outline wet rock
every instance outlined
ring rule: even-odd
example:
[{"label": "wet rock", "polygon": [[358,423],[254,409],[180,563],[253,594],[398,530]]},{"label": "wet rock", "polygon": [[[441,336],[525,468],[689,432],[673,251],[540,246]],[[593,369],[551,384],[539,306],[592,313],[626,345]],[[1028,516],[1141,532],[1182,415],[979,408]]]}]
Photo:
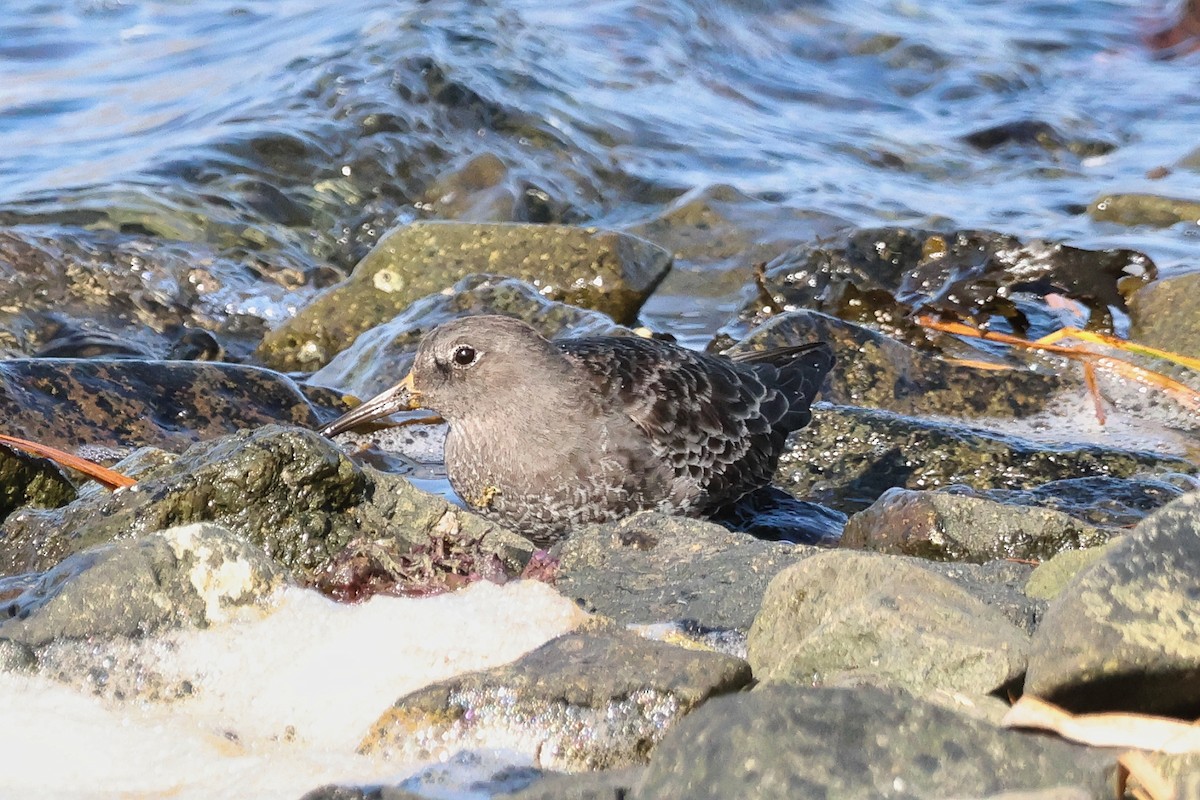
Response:
[{"label": "wet rock", "polygon": [[676,199],[655,216],[625,229],[673,252],[676,263],[644,307],[640,318],[653,327],[660,322],[685,337],[695,332],[697,346],[706,344],[711,332],[728,321],[730,310],[743,304],[751,287],[755,265],[773,259],[794,246],[850,228],[850,222],[823,212],[801,209],[746,194],[729,185],[719,184],[694,188]]},{"label": "wet rock", "polygon": [[1065,549],[1078,549],[1103,544],[1111,534],[1063,513],[1047,509],[1011,506],[983,499],[938,492],[889,489],[869,508],[852,516],[847,523],[840,543],[842,547],[918,557],[940,561],[966,561],[978,563],[1001,558],[1046,559]]},{"label": "wet rock", "polygon": [[1200,272],[1173,276],[1156,281],[1135,294],[1130,305],[1131,330],[1129,335],[1132,340],[1193,357],[1200,357],[1200,314],[1196,299],[1200,294]]},{"label": "wet rock", "polygon": [[500,273],[528,281],[549,298],[606,313],[620,323],[632,323],[642,303],[670,267],[670,253],[637,237],[598,229],[542,225],[415,223],[390,233],[356,268],[350,279],[318,297],[297,316],[268,334],[257,351],[263,362],[281,369],[315,369],[325,364],[364,331],[395,316],[421,297],[442,290],[471,273]]},{"label": "wet rock", "polygon": [[824,212],[802,210],[750,196],[729,185],[720,184],[696,188],[677,198],[657,216],[630,227],[629,231],[665,248],[672,253],[676,261],[705,267],[703,274],[712,280],[714,269],[748,266],[753,263],[773,258],[790,247],[841,231],[851,226],[849,222]]},{"label": "wet rock", "polygon": [[1007,370],[982,369],[944,361],[870,329],[813,311],[793,311],[773,317],[751,333],[730,352],[753,351],[814,341],[826,341],[832,343],[838,362],[820,392],[824,400],[919,415],[941,415],[953,417],[1022,417],[1044,410],[1065,387],[1079,385],[1081,380],[1070,381],[1064,374],[1073,369],[1063,359],[1054,364],[1035,364]]},{"label": "wet rock", "polygon": [[[282,250],[272,251],[269,265],[252,252],[216,249],[199,241],[178,241],[187,236],[149,237],[144,232],[121,233],[99,230],[95,220],[85,221],[92,227],[14,227],[0,230],[0,291],[7,300],[0,312],[0,331],[9,355],[84,357],[115,355],[164,358],[190,331],[206,333],[236,360],[247,356],[267,329],[267,317],[273,304],[281,305],[309,271],[319,271]],[[86,198],[76,198],[77,203],[86,206]]]},{"label": "wet rock", "polygon": [[532,325],[546,337],[604,335],[627,331],[603,314],[548,300],[532,285],[514,278],[483,274],[466,276],[449,289],[418,300],[393,319],[364,332],[356,341],[308,379],[310,383],[335,387],[365,398],[371,397],[396,383],[410,367],[417,344],[425,333],[444,322],[463,316],[494,313],[519,318]]},{"label": "wet rock", "polygon": [[879,797],[914,798],[983,796],[997,792],[1040,789],[1065,785],[1083,787],[1091,798],[1106,796],[1112,756],[1049,738],[1002,729],[915,698],[901,690],[871,688],[810,688],[774,685],[710,701],[673,728],[653,754],[648,769],[632,794],[633,800],[654,800],[658,798],[781,800],[803,797]]},{"label": "wet rock", "polygon": [[355,465],[329,441],[308,430],[268,426],[195,445],[173,462],[143,474],[136,486],[111,493],[91,493],[62,508],[47,511],[23,510],[11,515],[0,529],[0,573],[9,574],[48,569],[68,555],[115,539],[126,538],[189,522],[217,522],[259,546],[302,581],[312,582],[350,542],[361,539],[400,540],[409,548],[428,543],[435,529],[452,538],[462,536],[491,548],[508,567],[517,567],[532,549],[526,541],[411,485],[406,479]]},{"label": "wet rock", "polygon": [[582,774],[558,774],[550,773],[540,777],[528,787],[515,793],[498,795],[496,800],[624,800],[630,796],[631,787],[637,782],[643,770],[638,767],[606,770]]},{"label": "wet rock", "polygon": [[1088,212],[1095,220],[1127,225],[1144,225],[1158,227],[1166,227],[1182,222],[1196,224],[1200,219],[1200,202],[1154,195],[1129,193],[1104,195],[1096,199],[1089,207]]},{"label": "wet rock", "polygon": [[792,435],[773,482],[796,496],[852,514],[869,506],[889,488],[928,489],[959,484],[979,489],[1027,489],[1053,481],[1087,475],[1123,478],[1135,475],[1195,472],[1195,467],[1183,458],[1087,445],[1049,445],[959,425],[934,422],[877,410],[820,404],[813,407],[813,419],[808,427]]},{"label": "wet rock", "polygon": [[423,800],[424,796],[393,786],[358,787],[352,786],[329,785],[317,788],[303,795],[299,800]]},{"label": "wet rock", "polygon": [[178,452],[201,439],[277,422],[314,427],[319,419],[292,379],[265,369],[224,364],[169,361],[43,359],[14,359],[0,362],[0,417],[23,437],[69,451],[86,444],[125,447],[154,446]]},{"label": "wet rock", "polygon": [[1006,685],[1024,672],[1028,637],[1003,616],[946,579],[904,560],[839,551],[826,551],[786,569],[772,580],[749,636],[749,658],[757,681],[782,681],[805,685],[832,684],[849,680],[902,687],[917,692],[939,689],[982,695]]},{"label": "wet rock", "polygon": [[1168,473],[1157,477],[1135,475],[1127,477],[1093,476],[1056,480],[1025,490],[994,489],[978,490],[963,486],[949,486],[945,491],[958,495],[983,498],[1014,506],[1032,506],[1056,510],[1095,526],[1114,528],[1131,527],[1154,511],[1180,496],[1189,488],[1199,488],[1195,476]]},{"label": "wet rock", "polygon": [[762,541],[706,521],[644,512],[619,521],[577,529],[562,545],[556,588],[588,609],[626,624],[687,620],[703,628],[748,630],[771,578],[784,568],[818,551],[814,547]]},{"label": "wet rock", "polygon": [[1016,147],[1025,148],[1036,147],[1051,153],[1067,151],[1081,158],[1103,155],[1113,151],[1117,146],[1109,142],[1066,137],[1048,123],[1040,120],[1022,119],[993,126],[972,132],[963,137],[963,141],[980,150],[989,151],[1004,147]]},{"label": "wet rock", "polygon": [[749,665],[734,657],[655,642],[621,631],[576,632],[553,640],[513,664],[436,684],[403,698],[379,720],[359,747],[363,754],[401,759],[427,759],[468,744],[501,747],[532,755],[540,765],[558,769],[583,770],[640,764],[672,723],[711,696],[740,689],[750,681]]},{"label": "wet rock", "polygon": [[421,204],[433,219],[467,222],[525,222],[541,224],[581,221],[582,217],[563,197],[553,194],[519,169],[510,168],[495,152],[473,153],[442,173],[424,190]]},{"label": "wet rock", "polygon": [[0,522],[17,508],[28,505],[45,508],[57,507],[73,500],[77,491],[62,469],[49,460],[31,455],[8,445],[0,444]]},{"label": "wet rock", "polygon": [[840,538],[847,518],[845,514],[808,501],[800,500],[776,487],[766,486],[744,496],[735,503],[712,514],[709,518],[734,531],[743,532],[762,539],[807,544],[835,545]]},{"label": "wet rock", "polygon": [[760,279],[759,296],[740,312],[742,322],[756,325],[772,314],[804,307],[871,327],[900,340],[923,345],[944,340],[916,326],[912,315],[924,313],[981,324],[995,317],[1003,319],[1019,334],[1046,335],[1056,326],[1046,312],[1045,297],[1050,294],[1066,295],[1088,307],[1094,326],[1112,328],[1109,307],[1124,308],[1126,297],[1156,276],[1156,267],[1146,255],[1128,250],[1091,251],[1039,240],[1025,242],[996,232],[967,230],[948,233],[900,228],[854,230],[843,239],[803,245],[770,262]]},{"label": "wet rock", "polygon": [[1117,710],[1174,714],[1190,719],[1200,714],[1200,493],[1191,493],[1153,514],[1105,552],[1098,561],[1078,574],[1051,604],[1032,642],[1025,691],[1077,712]]},{"label": "wet rock", "polygon": [[421,797],[440,796],[457,798],[475,796],[490,798],[498,794],[528,786],[541,771],[527,760],[506,751],[492,751],[483,749],[459,750],[443,760],[428,764],[401,782],[398,788],[416,791]]},{"label": "wet rock", "polygon": [[283,584],[283,571],[260,550],[226,529],[210,524],[198,524],[172,528],[136,539],[106,544],[75,554],[44,574],[33,587],[5,605],[1,613],[0,636],[35,648],[58,639],[143,636],[164,627],[203,626],[227,619],[232,608],[261,603]]},{"label": "wet rock", "polygon": [[1200,2],[1189,0],[1177,8],[1176,12],[1178,16],[1171,24],[1144,37],[1149,47],[1168,57],[1182,56],[1200,49]]},{"label": "wet rock", "polygon": [[379,538],[358,537],[349,542],[316,577],[314,587],[340,602],[359,602],[378,594],[398,596],[419,596],[454,591],[476,581],[486,580],[501,584],[507,582],[512,572],[532,556],[532,546],[516,534],[483,528],[483,533],[463,531],[462,517],[447,512],[416,543],[403,537]]}]

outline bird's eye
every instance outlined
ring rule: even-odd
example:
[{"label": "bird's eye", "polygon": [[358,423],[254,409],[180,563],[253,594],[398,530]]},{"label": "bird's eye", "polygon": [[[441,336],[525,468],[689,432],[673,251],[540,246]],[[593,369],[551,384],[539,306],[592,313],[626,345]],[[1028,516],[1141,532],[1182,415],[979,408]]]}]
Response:
[{"label": "bird's eye", "polygon": [[452,359],[455,364],[461,367],[466,367],[474,364],[477,358],[477,351],[472,347],[468,345],[459,345],[452,351]]}]

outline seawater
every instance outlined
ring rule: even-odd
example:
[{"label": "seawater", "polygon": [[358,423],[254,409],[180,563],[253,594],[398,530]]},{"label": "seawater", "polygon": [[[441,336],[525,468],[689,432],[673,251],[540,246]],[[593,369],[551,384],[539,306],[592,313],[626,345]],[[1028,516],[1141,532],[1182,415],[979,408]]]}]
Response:
[{"label": "seawater", "polygon": [[[1079,245],[1143,248],[1166,272],[1195,265],[1196,226],[1128,229],[1091,221],[1081,210],[1104,191],[1140,191],[1199,198],[1200,171],[1174,166],[1195,147],[1199,113],[1195,54],[1167,60],[1145,47],[1144,36],[1167,20],[1174,7],[1136,2],[818,2],[622,0],[553,3],[501,0],[484,2],[207,0],[185,2],[118,0],[12,0],[0,12],[0,204],[47,197],[68,198],[80,188],[127,181],[195,184],[206,163],[213,171],[263,173],[252,152],[229,164],[229,143],[274,134],[326,145],[333,174],[349,150],[340,141],[363,133],[340,127],[348,112],[335,104],[374,102],[405,119],[405,102],[393,64],[424,58],[454,86],[481,95],[513,124],[469,118],[443,130],[398,132],[380,148],[420,140],[411,169],[432,173],[474,148],[521,158],[575,203],[582,221],[621,223],[649,216],[689,189],[723,183],[783,206],[823,211],[862,225],[937,222],[1068,240]],[[963,140],[973,132],[1022,119],[1046,123],[1065,138],[1104,142],[1112,151],[1092,156],[1022,144],[982,151]],[[397,220],[412,212],[402,195],[393,199]],[[285,189],[300,176],[267,176]],[[1145,176],[1163,165],[1172,172],[1160,181]]]}]

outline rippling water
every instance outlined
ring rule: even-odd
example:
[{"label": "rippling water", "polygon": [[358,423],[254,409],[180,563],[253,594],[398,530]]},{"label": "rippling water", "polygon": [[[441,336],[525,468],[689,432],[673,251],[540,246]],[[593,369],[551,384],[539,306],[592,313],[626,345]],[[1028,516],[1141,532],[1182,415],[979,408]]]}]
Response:
[{"label": "rippling water", "polygon": [[[0,201],[159,173],[212,147],[272,132],[325,143],[332,170],[350,154],[339,127],[358,104],[370,103],[412,122],[395,66],[422,58],[458,91],[478,93],[494,116],[466,114],[447,131],[395,131],[395,141],[435,146],[446,163],[475,146],[528,157],[530,170],[552,179],[581,217],[628,219],[689,188],[723,182],[792,206],[819,209],[862,222],[947,218],[960,225],[1141,245],[1171,266],[1195,245],[1192,229],[1133,233],[1091,223],[1078,211],[1100,192],[1118,189],[1200,196],[1198,173],[1178,170],[1161,182],[1144,178],[1148,170],[1175,162],[1197,144],[1197,59],[1157,60],[1140,40],[1164,11],[1133,2],[670,2],[327,2],[323,0],[158,2],[16,0],[0,18]],[[1016,143],[985,152],[963,141],[965,134],[1019,119],[1049,123],[1064,139],[1094,143],[1095,154]],[[412,165],[415,172],[436,171],[436,163]]]}]

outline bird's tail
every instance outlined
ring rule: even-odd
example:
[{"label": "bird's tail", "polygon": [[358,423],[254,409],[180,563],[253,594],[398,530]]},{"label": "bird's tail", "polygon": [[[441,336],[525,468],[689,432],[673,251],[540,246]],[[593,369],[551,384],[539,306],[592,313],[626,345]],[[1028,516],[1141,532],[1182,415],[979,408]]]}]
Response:
[{"label": "bird's tail", "polygon": [[831,346],[825,342],[816,342],[801,345],[777,348],[762,351],[731,354],[731,359],[754,365],[756,369],[769,384],[774,384],[788,400],[788,409],[777,425],[785,430],[796,430],[805,426],[811,419],[810,407],[826,377],[834,365],[835,359]]}]

